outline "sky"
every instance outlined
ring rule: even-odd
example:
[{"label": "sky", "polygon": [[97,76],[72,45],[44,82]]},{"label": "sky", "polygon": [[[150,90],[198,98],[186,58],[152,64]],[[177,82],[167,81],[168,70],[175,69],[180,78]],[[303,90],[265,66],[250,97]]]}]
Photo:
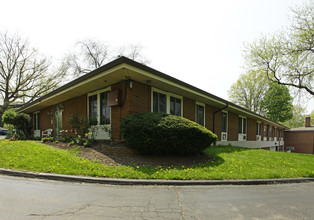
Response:
[{"label": "sky", "polygon": [[[32,0],[25,1],[21,0],[0,0],[1,5],[0,22],[0,30],[7,30],[11,32],[17,32],[23,36],[27,37],[33,46],[39,49],[39,51],[56,59],[60,59],[73,48],[76,42],[88,38],[97,39],[115,47],[133,44],[143,45],[143,54],[150,62],[148,66],[199,88],[220,97],[228,100],[228,91],[232,84],[238,80],[241,73],[245,73],[243,56],[244,44],[258,39],[264,34],[274,33],[288,25],[290,8],[303,3],[303,0],[195,0],[191,1],[163,0],[154,1],[142,0],[113,0],[109,1],[105,0],[56,0],[52,1]],[[308,115],[314,108],[314,99],[312,98],[306,105]]]}]

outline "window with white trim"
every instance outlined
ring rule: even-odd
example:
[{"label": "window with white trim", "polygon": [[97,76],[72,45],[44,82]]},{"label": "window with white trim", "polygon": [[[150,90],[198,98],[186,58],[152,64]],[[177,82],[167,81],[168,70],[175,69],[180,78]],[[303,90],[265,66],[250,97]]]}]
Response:
[{"label": "window with white trim", "polygon": [[39,116],[39,112],[35,112],[34,114],[33,112],[33,129],[36,130],[40,130]]},{"label": "window with white trim", "polygon": [[224,111],[222,113],[222,130],[221,137],[221,141],[227,141],[228,124],[228,112]]},{"label": "window with white trim", "polygon": [[256,127],[256,141],[261,141],[261,132],[262,126],[261,122],[257,122]]},{"label": "window with white trim", "polygon": [[274,127],[274,141],[277,141],[277,129],[278,128]]},{"label": "window with white trim", "polygon": [[152,88],[152,112],[154,112],[165,113],[180,116],[184,115],[183,114],[183,100],[182,96],[180,96],[167,92],[165,92],[155,88]]},{"label": "window with white trim", "polygon": [[170,114],[174,115],[181,116],[181,104],[182,102],[180,98],[175,98],[177,97],[170,96]]},{"label": "window with white trim", "polygon": [[92,93],[88,95],[88,112],[89,120],[91,125],[106,125],[110,124],[110,122],[111,112],[110,114],[111,109],[107,104],[107,96],[110,91],[107,89],[108,90],[103,90]]},{"label": "window with white trim", "polygon": [[273,126],[271,126],[270,129],[270,140],[273,141]]},{"label": "window with white trim", "polygon": [[267,126],[268,125],[264,124],[264,139],[262,140],[267,141]]},{"label": "window with white trim", "polygon": [[167,95],[165,94],[154,91],[153,92],[153,112],[163,113],[167,113]]},{"label": "window with white trim", "polygon": [[205,105],[202,103],[197,102],[196,105],[196,123],[201,124],[199,125],[205,126]]},{"label": "window with white trim", "polygon": [[238,132],[238,140],[241,141],[246,141],[247,125],[247,119],[245,117],[239,116]]}]

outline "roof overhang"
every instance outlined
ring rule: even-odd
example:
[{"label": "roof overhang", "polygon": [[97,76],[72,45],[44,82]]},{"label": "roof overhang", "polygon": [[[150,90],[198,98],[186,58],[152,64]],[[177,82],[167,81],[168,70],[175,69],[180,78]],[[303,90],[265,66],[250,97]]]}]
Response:
[{"label": "roof overhang", "polygon": [[117,83],[123,80],[133,80],[140,83],[147,84],[162,90],[176,94],[214,106],[219,109],[230,110],[240,115],[246,116],[258,120],[262,120],[279,127],[285,128],[286,127],[255,113],[247,110],[228,101],[199,89],[184,82],[146,66],[124,57],[121,57],[67,84],[45,95],[30,103],[25,105],[19,109],[19,112],[31,113],[82,95],[108,87]]}]

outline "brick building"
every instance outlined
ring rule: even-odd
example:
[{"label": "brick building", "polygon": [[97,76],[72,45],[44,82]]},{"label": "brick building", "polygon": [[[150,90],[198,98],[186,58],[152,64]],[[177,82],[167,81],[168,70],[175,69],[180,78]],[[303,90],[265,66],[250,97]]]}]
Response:
[{"label": "brick building", "polygon": [[235,104],[199,89],[163,73],[124,57],[121,57],[81,77],[22,107],[19,111],[30,114],[34,123],[34,136],[40,137],[43,130],[53,129],[53,136],[58,137],[61,129],[66,130],[71,129],[68,118],[73,113],[95,119],[98,130],[96,139],[109,139],[109,134],[105,131],[105,127],[111,128],[111,137],[115,140],[122,140],[119,128],[120,121],[123,117],[130,114],[149,112],[161,112],[178,115],[187,118],[200,124],[217,134],[218,138],[217,144],[231,144],[235,146],[240,146],[256,148],[277,149],[284,144],[283,139],[283,131],[285,127],[273,121],[255,113],[247,110]]},{"label": "brick building", "polygon": [[297,153],[301,153],[314,154],[314,126],[311,126],[311,119],[310,117],[306,117],[305,122],[305,127],[294,128],[286,130],[285,131],[285,147],[288,148],[292,148],[292,151]]}]

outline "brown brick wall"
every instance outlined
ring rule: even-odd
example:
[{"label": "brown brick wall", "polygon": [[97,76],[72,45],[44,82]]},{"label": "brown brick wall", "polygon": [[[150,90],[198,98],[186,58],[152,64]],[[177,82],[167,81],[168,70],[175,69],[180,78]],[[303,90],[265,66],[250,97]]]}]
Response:
[{"label": "brown brick wall", "polygon": [[[213,116],[214,112],[218,110],[218,109],[212,106],[206,104],[205,109],[205,127],[211,131],[213,131]],[[217,118],[216,120],[218,120]]]},{"label": "brown brick wall", "polygon": [[228,112],[228,141],[237,141],[238,139],[238,114],[232,112]]},{"label": "brown brick wall", "polygon": [[289,146],[293,146],[295,148],[294,152],[299,153],[301,153],[314,154],[314,131],[310,132],[296,132],[286,131],[284,135],[285,136],[284,143],[285,147]]},{"label": "brown brick wall", "polygon": [[222,124],[222,112],[220,111],[216,113],[215,116],[215,127],[214,131],[216,132],[214,132],[217,136],[217,140],[221,141],[219,140],[221,140]]},{"label": "brown brick wall", "polygon": [[123,106],[115,106],[111,107],[111,120],[112,138],[119,141],[122,137],[119,130],[119,126],[122,118],[128,115],[136,113],[142,113],[151,111],[151,87],[137,82],[132,81],[132,88],[127,88],[125,86],[125,82],[123,81],[111,86],[111,90],[115,90],[117,89],[121,90],[122,100],[124,99],[125,91],[125,87],[126,89],[126,97]]},{"label": "brown brick wall", "polygon": [[87,117],[87,95],[83,95],[66,101],[62,103],[64,109],[62,113],[63,127],[64,130],[68,130],[72,129],[72,128],[68,121],[70,115],[74,114],[75,113],[79,115],[81,117]]},{"label": "brown brick wall", "polygon": [[43,131],[49,129],[53,129],[53,108],[52,106],[41,110],[40,109],[39,120],[40,126],[40,130]]},{"label": "brown brick wall", "polygon": [[129,94],[128,98],[129,106],[130,104],[129,114],[140,113],[150,112],[151,110],[151,88],[150,86],[135,82],[133,82],[133,88],[129,89],[128,90]]},{"label": "brown brick wall", "polygon": [[250,141],[256,141],[256,133],[257,121],[253,119],[249,118],[247,118],[247,140]]},{"label": "brown brick wall", "polygon": [[[196,101],[185,97],[183,97],[183,117],[184,117],[190,120],[195,122],[196,110]],[[205,122],[206,124],[206,120],[205,118]]]}]

